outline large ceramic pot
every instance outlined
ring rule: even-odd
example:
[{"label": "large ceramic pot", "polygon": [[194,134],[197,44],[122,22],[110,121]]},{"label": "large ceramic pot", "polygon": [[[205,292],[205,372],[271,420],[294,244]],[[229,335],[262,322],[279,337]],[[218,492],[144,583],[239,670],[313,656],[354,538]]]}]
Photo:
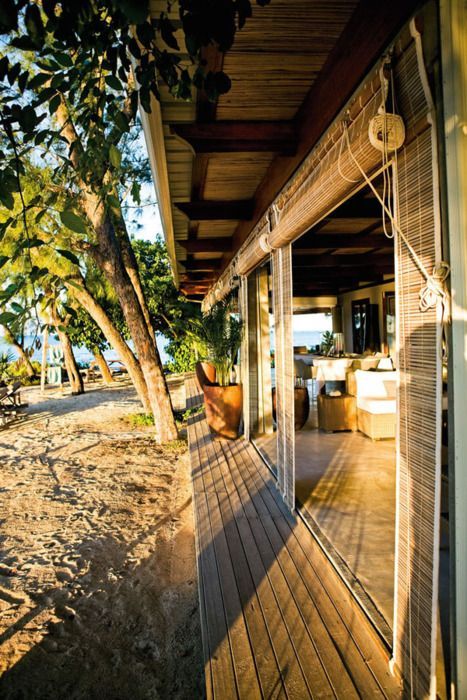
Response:
[{"label": "large ceramic pot", "polygon": [[237,438],[242,411],[242,385],[238,384],[233,384],[225,387],[214,384],[205,384],[203,388],[206,414],[206,419],[210,427],[220,436],[233,439]]},{"label": "large ceramic pot", "polygon": [[195,369],[197,378],[201,388],[205,387],[205,383],[212,384],[216,382],[216,371],[215,367],[211,364],[207,362],[202,362],[200,361],[196,363],[196,367]]},{"label": "large ceramic pot", "polygon": [[[305,424],[308,419],[310,406],[308,391],[306,387],[295,387],[294,392],[294,400],[295,430],[300,430]],[[272,390],[273,406],[273,415],[275,421],[276,419],[276,391],[274,387]]]}]

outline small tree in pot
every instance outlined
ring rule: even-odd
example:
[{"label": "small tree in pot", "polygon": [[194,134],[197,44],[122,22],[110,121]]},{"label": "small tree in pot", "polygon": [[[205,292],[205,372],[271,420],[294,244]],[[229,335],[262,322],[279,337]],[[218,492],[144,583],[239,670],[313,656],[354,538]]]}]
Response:
[{"label": "small tree in pot", "polygon": [[207,420],[210,427],[223,437],[237,438],[242,408],[242,387],[234,381],[233,372],[241,342],[242,334],[242,323],[232,312],[232,299],[229,297],[224,300],[218,302],[200,319],[194,320],[191,325],[191,334],[193,342],[201,357],[211,364],[216,369],[216,383],[205,383],[203,387]]}]

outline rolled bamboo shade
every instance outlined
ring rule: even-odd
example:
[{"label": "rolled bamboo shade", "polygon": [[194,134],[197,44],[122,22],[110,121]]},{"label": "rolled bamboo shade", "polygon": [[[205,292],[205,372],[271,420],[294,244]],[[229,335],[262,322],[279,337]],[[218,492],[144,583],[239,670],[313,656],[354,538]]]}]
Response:
[{"label": "rolled bamboo shade", "polygon": [[[441,374],[441,305],[421,313],[419,292],[425,282],[406,245],[396,237],[396,313],[399,378],[400,382],[398,412],[396,567],[395,582],[394,658],[411,688],[413,698],[436,697],[436,649],[440,513],[442,385]],[[413,26],[415,39],[405,52],[398,66],[396,80],[398,100],[408,128],[417,133],[420,123],[426,125],[399,154],[396,172],[397,197],[400,226],[428,271],[441,261],[441,236],[439,220],[438,165],[435,129],[430,124],[432,103],[421,52],[421,44]]]},{"label": "rolled bamboo shade", "polygon": [[275,322],[275,356],[277,439],[277,462],[278,486],[287,505],[293,510],[295,506],[295,441],[294,418],[294,376],[292,318],[293,313],[292,304],[292,256],[291,245],[273,251],[272,258],[273,306]]},{"label": "rolled bamboo shade", "polygon": [[243,390],[243,432],[246,440],[250,440],[250,419],[249,408],[250,404],[249,391],[249,360],[248,337],[248,282],[246,277],[242,277],[240,281],[239,298],[239,303],[240,317],[243,323],[243,332],[240,353],[240,363],[241,379]]}]

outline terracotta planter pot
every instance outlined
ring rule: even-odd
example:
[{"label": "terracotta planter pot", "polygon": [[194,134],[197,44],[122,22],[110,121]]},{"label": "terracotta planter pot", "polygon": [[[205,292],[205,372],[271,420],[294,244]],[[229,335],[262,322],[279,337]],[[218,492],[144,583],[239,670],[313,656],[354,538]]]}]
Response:
[{"label": "terracotta planter pot", "polygon": [[[294,392],[294,403],[295,425],[295,430],[300,430],[305,424],[309,416],[309,410],[310,408],[308,390],[304,387],[295,387]],[[276,393],[275,388],[272,389],[273,407],[273,415],[275,421],[276,419]]]},{"label": "terracotta planter pot", "polygon": [[238,437],[238,432],[242,411],[242,387],[239,383],[224,387],[214,384],[205,384],[203,388],[206,414],[206,418],[209,425],[216,433],[222,437],[230,438],[234,439]]},{"label": "terracotta planter pot", "polygon": [[215,383],[216,379],[216,370],[213,365],[207,362],[197,362],[195,370],[197,378],[202,389],[206,383],[211,384]]}]

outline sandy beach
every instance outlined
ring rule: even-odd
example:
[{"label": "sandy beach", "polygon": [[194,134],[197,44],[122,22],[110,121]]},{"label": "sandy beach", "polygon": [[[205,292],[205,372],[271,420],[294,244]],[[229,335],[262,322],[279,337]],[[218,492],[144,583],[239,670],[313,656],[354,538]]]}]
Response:
[{"label": "sandy beach", "polygon": [[35,700],[92,699],[113,700],[204,697],[188,450],[181,444],[168,449],[154,445],[150,427],[132,428],[126,417],[141,410],[132,388],[121,381],[111,388],[91,384],[84,395],[73,397],[51,389],[44,398],[36,387],[22,393],[29,404],[25,420],[0,432],[0,695],[3,700]]}]

